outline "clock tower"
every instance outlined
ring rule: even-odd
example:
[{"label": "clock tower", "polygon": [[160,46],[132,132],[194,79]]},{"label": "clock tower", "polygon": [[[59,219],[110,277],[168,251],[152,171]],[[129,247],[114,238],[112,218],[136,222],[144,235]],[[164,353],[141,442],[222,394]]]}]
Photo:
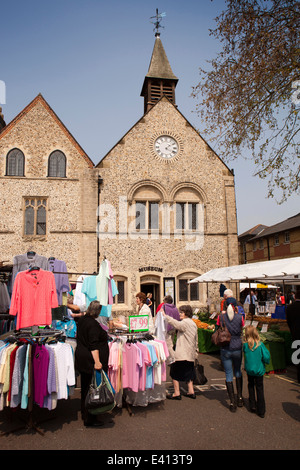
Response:
[{"label": "clock tower", "polygon": [[160,33],[156,31],[155,37],[156,37],[152,55],[147,75],[146,74],[141,93],[141,96],[144,97],[144,114],[163,97],[161,96],[166,96],[172,104],[176,105],[175,98],[175,90],[178,80],[178,79],[174,74],[172,70],[160,38]]},{"label": "clock tower", "polygon": [[181,113],[175,99],[175,90],[178,80],[171,68],[158,32],[159,22],[163,15],[157,12],[155,41],[149,67],[140,94],[144,100],[144,108],[141,118],[134,124],[102,159],[97,166],[101,175],[101,189],[99,211],[99,246],[100,258],[104,256],[110,261],[119,292],[113,307],[114,315],[132,315],[136,308],[136,294],[140,291],[151,294],[154,311],[167,294],[172,296],[174,303],[178,306],[188,303],[194,308],[207,307],[207,298],[220,298],[217,287],[188,282],[211,268],[238,264],[238,255],[234,176],[232,172]]}]

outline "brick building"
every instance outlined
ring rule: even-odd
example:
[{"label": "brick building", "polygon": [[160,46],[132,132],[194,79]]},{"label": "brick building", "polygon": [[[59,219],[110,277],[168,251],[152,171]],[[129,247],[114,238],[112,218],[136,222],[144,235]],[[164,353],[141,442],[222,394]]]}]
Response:
[{"label": "brick building", "polygon": [[300,256],[300,213],[271,226],[258,225],[238,236],[239,244],[239,264],[247,263],[294,257]]},{"label": "brick building", "polygon": [[[42,96],[38,95],[12,122],[0,129],[0,195],[1,207],[0,230],[0,260],[12,261],[13,257],[32,249],[41,255],[52,256],[66,261],[68,272],[96,272],[103,256],[110,260],[119,291],[113,311],[126,313],[135,307],[135,293],[141,290],[152,293],[157,305],[166,293],[171,293],[178,305],[188,302],[194,306],[206,305],[207,288],[197,284],[190,285],[187,281],[213,268],[238,264],[238,249],[234,175],[177,108],[175,91],[178,80],[171,68],[158,33],[157,32],[149,69],[140,92],[144,102],[144,114],[116,144],[96,166],[56,115]],[[218,295],[218,286],[211,288]]]}]

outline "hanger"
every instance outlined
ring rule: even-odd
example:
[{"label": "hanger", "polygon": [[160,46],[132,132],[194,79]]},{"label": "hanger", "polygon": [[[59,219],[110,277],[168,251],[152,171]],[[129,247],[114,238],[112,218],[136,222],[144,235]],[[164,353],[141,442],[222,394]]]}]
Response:
[{"label": "hanger", "polygon": [[40,267],[35,266],[31,266],[33,267],[30,267],[28,271],[31,272],[34,270],[40,270]]}]

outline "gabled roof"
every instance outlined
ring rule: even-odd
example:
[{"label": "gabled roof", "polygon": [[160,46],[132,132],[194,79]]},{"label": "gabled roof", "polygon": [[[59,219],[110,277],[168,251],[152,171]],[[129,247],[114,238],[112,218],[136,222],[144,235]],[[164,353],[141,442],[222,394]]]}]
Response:
[{"label": "gabled roof", "polygon": [[113,149],[130,133],[132,129],[148,115],[162,100],[165,100],[171,104],[175,110],[175,111],[179,113],[190,127],[196,132],[199,137],[219,159],[228,170],[229,172],[233,174],[232,172],[226,164],[219,156],[199,133],[195,128],[185,117],[178,109],[177,106],[172,103],[166,96],[162,96],[153,106],[153,107],[146,112],[123,136],[106,154],[100,161],[96,166],[96,168],[100,166],[100,165]]},{"label": "gabled roof", "polygon": [[251,239],[254,240],[263,237],[267,236],[281,232],[290,230],[291,229],[300,227],[300,213],[297,214],[287,219],[272,226],[268,227]]},{"label": "gabled roof", "polygon": [[265,229],[269,227],[261,224],[258,224],[245,232],[239,235],[238,238],[250,237],[250,238],[255,236],[262,232]]},{"label": "gabled roof", "polygon": [[70,141],[76,148],[84,159],[86,160],[90,167],[94,167],[94,163],[92,161],[76,140],[69,131],[46,101],[40,93],[8,124],[0,132],[0,140],[11,131],[18,122],[21,121],[24,116],[33,108],[39,103],[41,103],[49,113],[59,126],[66,136]]}]

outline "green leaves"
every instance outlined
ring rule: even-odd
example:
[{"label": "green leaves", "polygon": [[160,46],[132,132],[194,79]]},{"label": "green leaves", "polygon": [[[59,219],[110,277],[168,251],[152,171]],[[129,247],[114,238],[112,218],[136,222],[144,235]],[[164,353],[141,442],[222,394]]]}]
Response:
[{"label": "green leaves", "polygon": [[227,0],[227,9],[216,18],[217,27],[209,33],[221,41],[223,48],[216,58],[209,61],[210,67],[208,71],[200,69],[200,81],[193,89],[192,96],[197,100],[196,111],[206,125],[206,135],[216,143],[220,155],[227,161],[240,157],[244,149],[249,149],[257,167],[257,176],[268,180],[268,197],[274,196],[274,191],[280,189],[282,202],[300,186],[299,174],[300,170],[299,151],[299,107],[295,106],[293,83],[300,79],[299,66],[299,33],[300,5],[296,0]]}]

